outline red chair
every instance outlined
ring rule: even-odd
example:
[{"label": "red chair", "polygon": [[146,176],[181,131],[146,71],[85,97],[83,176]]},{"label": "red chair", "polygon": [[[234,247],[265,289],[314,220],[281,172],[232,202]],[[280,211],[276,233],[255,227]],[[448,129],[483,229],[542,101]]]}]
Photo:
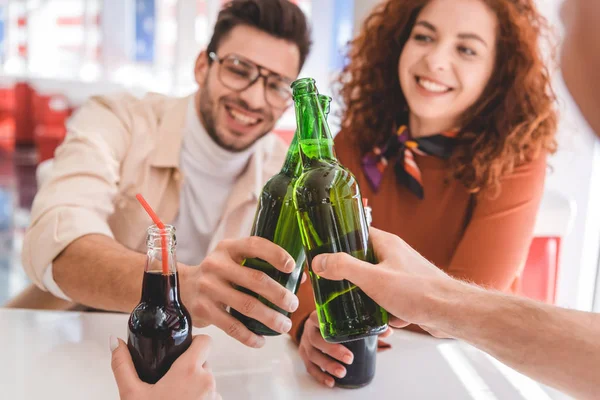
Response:
[{"label": "red chair", "polygon": [[11,84],[4,87],[0,87],[0,111],[10,113],[14,112],[16,106],[15,87]]},{"label": "red chair", "polygon": [[14,113],[16,130],[15,134],[16,144],[32,144],[34,140],[34,127],[33,120],[31,117],[32,107],[31,103],[33,90],[27,82],[19,82],[14,86],[15,102],[15,106]]},{"label": "red chair", "polygon": [[32,100],[33,110],[33,117],[35,125],[63,125],[72,112],[68,99],[63,94],[39,94],[35,93]]},{"label": "red chair", "polygon": [[63,141],[66,134],[66,129],[64,124],[60,124],[56,125],[38,125],[35,129],[35,140],[38,163],[54,158],[54,153],[56,149]]},{"label": "red chair", "polygon": [[15,147],[15,121],[13,115],[10,113],[0,111],[0,150],[4,150],[10,152],[14,151]]},{"label": "red chair", "polygon": [[524,268],[522,272],[517,293],[524,296],[551,304],[555,303],[556,297],[557,281],[560,265],[559,260],[561,243],[571,230],[576,213],[576,206],[573,200],[555,191],[548,191],[544,194],[537,218],[534,232],[534,236]]}]

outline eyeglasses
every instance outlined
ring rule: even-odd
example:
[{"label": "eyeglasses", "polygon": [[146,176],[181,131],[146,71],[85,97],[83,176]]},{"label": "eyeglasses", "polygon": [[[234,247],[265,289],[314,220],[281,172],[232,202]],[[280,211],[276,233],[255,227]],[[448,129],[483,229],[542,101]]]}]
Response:
[{"label": "eyeglasses", "polygon": [[213,52],[209,52],[209,58],[219,64],[218,78],[225,87],[238,92],[242,92],[254,84],[263,77],[265,93],[265,101],[274,108],[286,108],[292,104],[292,99],[291,80],[283,77],[276,73],[241,56],[234,54],[230,54],[220,58]]}]

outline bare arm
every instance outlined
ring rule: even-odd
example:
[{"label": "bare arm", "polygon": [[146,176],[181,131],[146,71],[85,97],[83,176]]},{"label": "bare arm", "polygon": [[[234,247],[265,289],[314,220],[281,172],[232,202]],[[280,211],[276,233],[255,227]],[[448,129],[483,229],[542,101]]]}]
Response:
[{"label": "bare arm", "polygon": [[139,301],[141,293],[141,285],[146,255],[129,250],[108,236],[92,234],[79,238],[66,247],[60,255],[53,261],[53,275],[56,282],[66,295],[78,303],[102,309],[126,312],[130,312]]},{"label": "bare arm", "polygon": [[555,307],[527,299],[484,290],[461,282],[450,282],[444,281],[439,283],[439,298],[432,300],[431,313],[428,324],[453,337],[464,340],[485,351],[511,367],[539,381],[557,388],[578,398],[597,398],[600,388],[597,375],[600,367],[600,315]]},{"label": "bare arm", "polygon": [[390,324],[401,327],[413,322],[434,334],[449,335],[473,344],[512,367],[542,382],[582,399],[595,399],[600,391],[600,383],[597,379],[597,372],[600,367],[600,315],[563,309],[525,299],[486,290],[451,278],[421,256],[398,237],[372,228],[371,233],[375,251],[381,263],[376,266],[363,262],[343,253],[318,256],[314,259],[312,269],[326,279],[347,279],[358,285],[371,297],[396,317]]}]

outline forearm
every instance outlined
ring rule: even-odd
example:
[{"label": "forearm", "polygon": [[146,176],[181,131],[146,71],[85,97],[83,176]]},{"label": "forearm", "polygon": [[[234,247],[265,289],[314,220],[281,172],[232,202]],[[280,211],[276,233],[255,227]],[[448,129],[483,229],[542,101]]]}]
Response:
[{"label": "forearm", "polygon": [[81,237],[71,243],[53,262],[53,278],[62,291],[74,301],[92,307],[107,310],[130,312],[140,299],[142,279],[146,256],[126,248],[108,236],[92,234]]},{"label": "forearm", "polygon": [[433,299],[431,325],[452,336],[470,343],[483,350],[510,366],[539,381],[555,387],[579,398],[591,398],[596,396],[600,390],[600,384],[597,380],[597,372],[600,366],[600,320],[597,315],[554,307],[527,299],[484,290],[467,284],[452,281],[442,284],[440,294]]}]

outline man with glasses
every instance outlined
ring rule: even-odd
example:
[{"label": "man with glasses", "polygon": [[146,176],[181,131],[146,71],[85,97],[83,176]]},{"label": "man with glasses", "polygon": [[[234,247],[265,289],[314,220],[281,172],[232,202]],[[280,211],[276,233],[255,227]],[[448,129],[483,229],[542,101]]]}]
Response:
[{"label": "man with glasses", "polygon": [[[246,237],[250,231],[259,193],[266,181],[281,168],[287,149],[282,140],[269,132],[292,102],[290,84],[297,76],[308,54],[310,43],[307,21],[300,8],[286,0],[234,0],[220,12],[208,48],[198,56],[194,70],[199,89],[193,96],[179,99],[153,94],[140,99],[125,94],[93,98],[78,111],[68,123],[68,135],[57,151],[49,178],[41,187],[33,205],[31,225],[24,240],[23,264],[29,276],[37,286],[67,301],[65,307],[76,303],[100,309],[129,312],[139,300],[145,257],[145,230],[151,222],[134,197],[142,193],[160,217],[177,228],[179,275],[182,298],[197,327],[213,324],[248,346],[261,347],[265,339],[252,333],[225,311],[228,305],[284,334],[290,329],[292,321],[253,298],[234,289],[235,284],[261,294],[283,309],[294,311],[299,303],[297,297],[261,272],[240,268],[241,261],[248,257],[260,257],[286,273],[292,270],[295,262],[285,251],[266,240]],[[11,306],[24,306],[33,297],[44,298],[40,289],[32,288],[12,302]]]}]

